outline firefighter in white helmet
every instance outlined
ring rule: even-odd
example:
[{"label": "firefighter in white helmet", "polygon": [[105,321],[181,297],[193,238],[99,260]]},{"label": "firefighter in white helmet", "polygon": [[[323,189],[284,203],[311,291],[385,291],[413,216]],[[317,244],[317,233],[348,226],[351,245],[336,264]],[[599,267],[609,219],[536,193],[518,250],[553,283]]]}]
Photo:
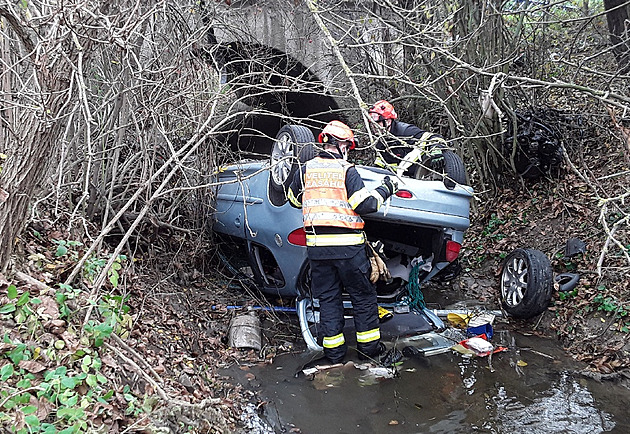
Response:
[{"label": "firefighter in white helmet", "polygon": [[360,359],[375,358],[384,353],[386,347],[380,340],[380,334],[376,287],[370,280],[371,266],[368,255],[363,221],[361,215],[377,211],[384,201],[397,191],[397,183],[386,177],[380,186],[373,190],[368,190],[353,164],[347,162],[348,151],[356,146],[353,131],[341,121],[330,121],[319,135],[318,141],[324,146],[322,151],[295,173],[287,194],[291,204],[303,210],[303,220],[307,238],[307,251],[311,266],[313,297],[319,300],[321,333],[325,357],[332,363],[342,362],[348,350],[343,331],[345,321],[342,294],[344,290],[349,294],[353,307],[358,353]]}]

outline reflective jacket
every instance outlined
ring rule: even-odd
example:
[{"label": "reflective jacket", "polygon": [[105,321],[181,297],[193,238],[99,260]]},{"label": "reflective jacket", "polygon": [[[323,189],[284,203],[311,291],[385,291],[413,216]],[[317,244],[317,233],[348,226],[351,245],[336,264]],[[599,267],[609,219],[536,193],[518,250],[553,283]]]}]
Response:
[{"label": "reflective jacket", "polygon": [[[366,237],[362,230],[363,222],[359,216],[377,211],[389,195],[388,190],[382,186],[370,191],[365,186],[355,167],[343,160],[341,156],[332,152],[322,151],[319,156],[303,165],[295,174],[288,188],[287,196],[292,206],[299,208],[308,207],[303,213],[304,226],[307,236],[308,255],[310,259],[327,259],[350,258],[365,246]],[[307,188],[306,181],[307,166],[331,167],[331,176],[320,174],[310,176],[311,188]],[[329,193],[321,193],[326,188],[333,190]],[[334,218],[335,215],[343,217],[339,219]],[[342,177],[338,179],[340,172]]]},{"label": "reflective jacket", "polygon": [[304,176],[304,190],[302,206],[304,227],[322,226],[331,227],[340,227],[352,229],[363,229],[364,223],[360,216],[353,210],[349,202],[345,182],[347,169],[353,166],[343,159],[327,159],[316,157],[306,163],[306,170]]}]

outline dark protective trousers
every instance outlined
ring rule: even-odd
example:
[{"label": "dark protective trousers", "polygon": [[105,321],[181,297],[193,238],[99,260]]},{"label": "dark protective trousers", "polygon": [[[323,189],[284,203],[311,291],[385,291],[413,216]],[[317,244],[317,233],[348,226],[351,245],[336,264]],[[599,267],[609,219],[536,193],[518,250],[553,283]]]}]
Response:
[{"label": "dark protective trousers", "polygon": [[[379,324],[376,286],[369,281],[371,266],[365,248],[361,250],[351,258],[337,259],[311,259],[311,269],[313,297],[319,299],[320,311],[320,332],[325,337],[333,337],[342,334],[345,322],[342,295],[344,289],[349,294],[353,308],[354,323],[357,334],[374,330],[378,330]],[[344,338],[344,344],[331,348],[324,347],[324,354],[332,363],[338,363],[342,361],[347,351],[347,345]],[[367,342],[357,342],[357,350],[368,356],[377,355],[379,338]]]}]

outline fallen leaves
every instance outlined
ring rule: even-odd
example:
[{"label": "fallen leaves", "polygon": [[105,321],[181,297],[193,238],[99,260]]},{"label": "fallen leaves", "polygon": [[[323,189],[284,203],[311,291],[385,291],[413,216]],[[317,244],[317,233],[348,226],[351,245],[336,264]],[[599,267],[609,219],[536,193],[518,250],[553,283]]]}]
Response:
[{"label": "fallen leaves", "polygon": [[32,360],[21,360],[18,364],[19,367],[31,373],[35,374],[44,371],[46,368],[46,366],[36,361]]},{"label": "fallen leaves", "polygon": [[57,320],[60,316],[58,305],[55,299],[49,296],[44,295],[39,297],[41,302],[36,309],[36,313],[44,320]]}]

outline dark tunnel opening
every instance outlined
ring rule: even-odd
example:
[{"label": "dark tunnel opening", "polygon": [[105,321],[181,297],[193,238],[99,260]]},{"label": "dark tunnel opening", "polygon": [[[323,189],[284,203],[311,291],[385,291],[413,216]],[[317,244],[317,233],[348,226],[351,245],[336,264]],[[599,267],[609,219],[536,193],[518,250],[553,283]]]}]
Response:
[{"label": "dark tunnel opening", "polygon": [[331,95],[327,94],[321,80],[300,62],[288,54],[274,48],[257,43],[237,41],[225,44],[216,44],[209,53],[212,57],[213,63],[218,66],[222,74],[222,81],[232,89],[247,108],[242,115],[231,122],[227,129],[233,131],[220,138],[233,151],[245,154],[269,154],[276,134],[285,123],[301,124],[310,128],[316,137],[326,123],[334,119],[346,120],[339,112],[339,105]]}]

